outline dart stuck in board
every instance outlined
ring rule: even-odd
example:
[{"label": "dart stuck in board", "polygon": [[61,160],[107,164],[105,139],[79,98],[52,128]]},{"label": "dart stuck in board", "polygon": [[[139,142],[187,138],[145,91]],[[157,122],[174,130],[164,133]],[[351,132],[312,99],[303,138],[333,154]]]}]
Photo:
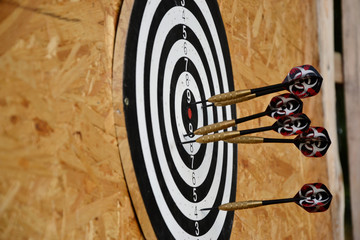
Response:
[{"label": "dart stuck in board", "polygon": [[250,136],[241,136],[224,140],[224,141],[229,143],[246,144],[269,143],[294,143],[299,150],[301,151],[304,156],[309,157],[321,157],[325,155],[327,151],[331,144],[330,138],[325,128],[321,127],[310,127],[307,131],[299,135],[294,139],[288,139],[266,138]]},{"label": "dart stuck in board", "polygon": [[219,94],[211,97],[206,101],[213,102],[217,106],[224,106],[233,104],[245,101],[261,96],[279,91],[286,90],[300,98],[305,98],[313,96],[319,93],[321,86],[323,78],[319,73],[313,66],[309,65],[304,65],[292,68],[285,78],[281,84],[277,84],[264,87],[257,88],[244,90],[238,90],[230,92]]},{"label": "dart stuck in board", "polygon": [[234,202],[223,204],[217,207],[211,208],[204,208],[200,210],[205,211],[212,210],[216,209],[226,211],[231,211],[258,207],[268,205],[285,203],[294,202],[305,210],[310,213],[321,212],[325,211],[329,208],[332,199],[332,195],[328,189],[324,184],[320,183],[310,183],[302,186],[298,193],[292,198],[277,199],[269,200],[255,200]]}]

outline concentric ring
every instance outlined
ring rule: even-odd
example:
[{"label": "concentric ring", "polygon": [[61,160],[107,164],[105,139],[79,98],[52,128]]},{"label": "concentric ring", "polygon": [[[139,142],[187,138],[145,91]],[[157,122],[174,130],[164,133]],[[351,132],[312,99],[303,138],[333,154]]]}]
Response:
[{"label": "concentric ring", "polygon": [[[199,209],[215,206],[235,200],[236,182],[236,146],[222,142],[203,145],[197,143],[185,144],[181,143],[195,137],[188,135],[194,128],[220,121],[235,118],[235,108],[230,106],[219,108],[213,107],[203,108],[201,104],[195,106],[191,104],[197,101],[202,101],[215,94],[234,90],[229,52],[220,14],[216,1],[178,1],[135,1],[131,17],[125,55],[123,94],[126,126],[132,161],[144,203],[155,233],[160,238],[229,238],[231,230],[233,214],[216,210],[204,212]],[[189,99],[184,105],[184,95]],[[196,118],[192,119],[193,113]]]}]

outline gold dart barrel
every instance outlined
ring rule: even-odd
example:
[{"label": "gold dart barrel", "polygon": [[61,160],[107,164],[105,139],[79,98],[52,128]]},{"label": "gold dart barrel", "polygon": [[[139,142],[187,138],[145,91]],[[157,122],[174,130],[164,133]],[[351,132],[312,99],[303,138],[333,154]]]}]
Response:
[{"label": "gold dart barrel", "polygon": [[256,94],[252,94],[248,95],[232,99],[224,101],[222,101],[214,102],[214,105],[217,106],[223,106],[230,105],[246,101],[252,99],[256,97]]},{"label": "gold dart barrel", "polygon": [[235,131],[230,131],[232,132],[225,132],[217,133],[209,135],[205,135],[197,139],[196,138],[196,142],[201,143],[205,143],[214,142],[227,139],[230,138],[232,138],[236,136],[239,136],[239,132]]},{"label": "gold dart barrel", "polygon": [[251,90],[247,89],[248,90],[238,90],[229,92],[216,95],[213,96],[208,99],[209,102],[213,102],[213,103],[221,101],[224,101],[232,99],[237,98],[251,94]]},{"label": "gold dart barrel", "polygon": [[218,206],[219,210],[227,211],[231,211],[243,209],[253,208],[257,207],[262,206],[262,201],[256,200],[249,200],[251,201],[246,201],[234,202],[221,205],[219,207]]},{"label": "gold dart barrel", "polygon": [[202,127],[194,131],[194,134],[197,135],[202,135],[206,134],[220,130],[226,129],[232,126],[236,125],[235,120],[227,120],[225,121],[216,123]]},{"label": "gold dart barrel", "polygon": [[223,141],[225,141],[229,143],[241,143],[250,144],[259,143],[263,143],[264,139],[265,138],[253,136],[237,136],[239,137],[230,138]]}]

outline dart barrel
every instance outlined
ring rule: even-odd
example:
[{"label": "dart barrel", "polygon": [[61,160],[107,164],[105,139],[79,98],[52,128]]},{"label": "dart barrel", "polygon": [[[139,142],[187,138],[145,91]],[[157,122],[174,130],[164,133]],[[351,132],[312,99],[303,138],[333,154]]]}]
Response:
[{"label": "dart barrel", "polygon": [[217,133],[206,135],[203,136],[197,139],[196,142],[201,143],[205,143],[216,142],[221,140],[225,140],[231,138],[232,138],[239,135],[239,132],[235,131],[230,131],[232,132],[225,132]]},{"label": "dart barrel", "polygon": [[208,125],[200,128],[195,131],[194,132],[195,135],[201,135],[209,133],[218,131],[219,130],[225,129],[233,126],[236,124],[235,120],[227,120],[225,121]]},{"label": "dart barrel", "polygon": [[209,102],[217,103],[235,99],[251,94],[251,90],[236,90],[238,91],[233,91],[225,93],[218,94],[213,96],[208,99]]},{"label": "dart barrel", "polygon": [[241,96],[243,97],[238,97],[233,99],[227,100],[222,101],[214,102],[214,105],[219,107],[222,106],[232,105],[238,103],[250,100],[256,97],[256,95],[254,94],[248,94],[250,95]]},{"label": "dart barrel", "polygon": [[236,202],[224,204],[220,206],[219,205],[219,210],[227,211],[231,211],[243,209],[255,208],[261,206],[262,206],[262,201],[254,200],[250,200],[252,201],[248,201]]},{"label": "dart barrel", "polygon": [[224,140],[227,142],[232,143],[236,143],[251,144],[262,143],[264,142],[264,138],[260,137],[252,136],[241,136],[237,137],[231,138]]}]

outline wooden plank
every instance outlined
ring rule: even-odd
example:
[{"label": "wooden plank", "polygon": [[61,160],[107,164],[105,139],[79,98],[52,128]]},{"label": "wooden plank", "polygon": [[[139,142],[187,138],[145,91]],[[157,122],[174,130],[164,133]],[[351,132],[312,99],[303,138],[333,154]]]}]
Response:
[{"label": "wooden plank", "polygon": [[334,73],[335,83],[338,84],[344,84],[343,73],[342,60],[342,56],[340,52],[335,52],[334,55]]},{"label": "wooden plank", "polygon": [[335,79],[334,52],[334,48],[333,1],[324,0],[316,1],[317,5],[318,25],[318,34],[320,65],[320,70],[324,79],[322,89],[323,104],[324,126],[328,131],[331,138],[332,144],[327,153],[327,167],[329,182],[329,186],[333,194],[332,207],[331,207],[333,231],[333,239],[344,239],[344,189],[341,165],[339,155],[337,135],[336,110]]},{"label": "wooden plank", "polygon": [[357,131],[360,125],[360,94],[359,96],[360,88],[360,31],[358,25],[360,18],[359,14],[360,8],[360,3],[356,0],[342,0],[342,8],[343,52],[345,95],[347,126],[348,159],[349,163],[350,192],[351,208],[352,215],[353,237],[355,239],[360,239],[360,187],[360,163],[359,159],[360,153],[360,135]]}]

